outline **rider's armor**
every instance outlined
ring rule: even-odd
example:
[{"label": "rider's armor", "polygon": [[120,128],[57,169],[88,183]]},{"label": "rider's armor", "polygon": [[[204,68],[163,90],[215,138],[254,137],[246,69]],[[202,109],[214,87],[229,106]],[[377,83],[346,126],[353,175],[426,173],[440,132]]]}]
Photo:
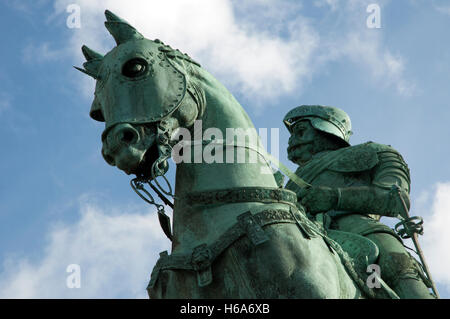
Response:
[{"label": "rider's armor", "polygon": [[[374,220],[379,220],[382,216],[397,217],[404,214],[404,208],[397,194],[392,191],[392,185],[399,185],[402,197],[409,205],[410,177],[408,167],[400,154],[390,146],[370,142],[358,145],[346,147],[335,151],[325,151],[315,155],[312,160],[297,169],[295,173],[311,185],[339,188],[340,194],[336,209],[328,212],[331,217],[353,214],[363,214],[370,217]],[[290,180],[285,187],[298,193],[300,188]],[[379,231],[394,233],[392,229],[377,222]],[[365,234],[366,230],[362,229],[356,233]]]},{"label": "rider's armor", "polygon": [[[402,298],[429,298],[430,294],[423,280],[427,281],[418,264],[404,248],[402,241],[393,229],[379,222],[381,216],[396,217],[405,216],[405,208],[400,197],[401,195],[409,210],[410,175],[408,167],[401,155],[393,147],[371,142],[358,145],[343,147],[336,150],[319,152],[295,171],[297,175],[313,186],[324,186],[333,188],[338,190],[338,199],[336,207],[326,213],[330,222],[326,227],[336,230],[354,233],[367,237],[376,243],[380,251],[379,257],[377,262],[381,269],[381,276],[397,293]],[[289,130],[300,119],[309,119],[314,128],[338,137],[348,145],[351,127],[350,120],[344,112],[335,108],[316,106],[301,106],[286,114],[285,123]],[[285,187],[299,194],[300,187],[290,180]],[[326,130],[320,129],[324,127],[334,127]],[[336,126],[338,122],[346,125]]]}]

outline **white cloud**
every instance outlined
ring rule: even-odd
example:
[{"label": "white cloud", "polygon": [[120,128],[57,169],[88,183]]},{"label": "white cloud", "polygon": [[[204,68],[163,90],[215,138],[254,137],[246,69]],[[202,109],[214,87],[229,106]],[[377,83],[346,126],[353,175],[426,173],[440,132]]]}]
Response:
[{"label": "white cloud", "polygon": [[359,64],[363,70],[362,77],[371,78],[380,86],[385,87],[394,86],[399,94],[405,96],[409,96],[414,94],[415,88],[414,84],[404,78],[404,62],[400,54],[394,54],[389,50],[382,47],[381,43],[380,34],[374,33],[367,30],[361,30],[358,32],[353,32],[348,34],[345,41],[346,45],[337,50],[338,54],[348,58],[355,63]]},{"label": "white cloud", "polygon": [[[250,96],[277,96],[301,86],[309,69],[308,65],[317,46],[317,35],[300,15],[284,26],[290,28],[286,39],[269,32],[271,22],[275,21],[279,15],[266,13],[271,12],[284,12],[283,8],[290,5],[286,2],[261,2],[253,9],[265,14],[263,24],[269,27],[263,30],[254,27],[255,21],[246,23],[236,18],[231,1],[227,0],[200,0],[195,2],[183,0],[173,1],[134,1],[132,7],[126,2],[115,0],[94,1],[82,0],[77,2],[81,8],[81,29],[74,30],[69,45],[76,54],[79,62],[81,62],[80,48],[83,43],[101,52],[107,52],[112,46],[111,38],[103,25],[104,18],[103,12],[107,8],[130,22],[149,39],[159,38],[172,46],[188,53],[228,85],[236,88]],[[56,12],[64,13],[66,6],[72,1],[66,0],[56,0],[55,5]],[[262,22],[260,16],[257,23]]]},{"label": "white cloud", "polygon": [[[0,298],[146,298],[146,288],[152,268],[158,257],[160,251],[169,249],[169,241],[165,238],[160,228],[157,216],[149,209],[123,208],[116,208],[95,204],[90,198],[85,196],[80,201],[80,219],[74,224],[57,224],[49,231],[47,244],[42,251],[42,256],[39,260],[33,261],[15,256],[10,256],[4,263],[3,267],[4,271],[0,274]],[[69,264],[78,264],[81,268],[81,288],[75,288],[69,289],[66,284],[66,279],[70,274],[65,271]],[[147,212],[142,214],[138,210]]]},{"label": "white cloud", "polygon": [[[294,92],[301,92],[314,76],[329,63],[344,58],[363,66],[369,76],[374,78],[377,83],[388,87],[394,84],[399,94],[409,95],[413,87],[404,80],[404,60],[397,54],[393,54],[382,45],[381,33],[367,37],[365,1],[354,1],[342,3],[335,0],[315,3],[332,12],[328,20],[336,19],[337,32],[329,32],[322,27],[322,22],[308,17],[303,14],[302,2],[262,0],[233,1],[229,0],[197,0],[151,1],[137,0],[131,5],[127,2],[116,0],[91,1],[81,0],[77,2],[81,8],[81,29],[70,29],[71,35],[68,39],[68,50],[75,54],[77,64],[81,64],[83,60],[80,50],[81,44],[86,44],[97,51],[105,53],[111,49],[113,42],[103,25],[105,9],[109,9],[130,22],[145,36],[151,39],[158,38],[193,57],[229,87],[251,99],[262,101]],[[67,15],[66,8],[72,0],[55,0],[55,14]],[[359,23],[355,29],[355,20]],[[87,86],[83,84],[85,93]]]},{"label": "white cloud", "polygon": [[[438,183],[435,187],[433,197],[426,193],[418,198],[421,200],[418,206],[419,210],[415,211],[413,215],[422,215],[424,218],[424,236],[419,238],[421,244],[429,267],[430,267],[433,278],[436,282],[446,287],[447,290],[450,291],[450,256],[449,252],[450,242],[450,233],[448,229],[450,225],[450,182]],[[421,210],[432,207],[430,212]],[[432,201],[428,201],[428,206],[423,202],[431,199]]]},{"label": "white cloud", "polygon": [[[366,22],[369,15],[366,10],[368,5],[374,2],[367,0],[353,0],[344,2],[325,0],[317,0],[316,5],[323,6],[328,5],[334,14],[326,19],[333,22],[330,29],[321,33],[321,47],[325,48],[320,59],[323,66],[331,62],[336,61],[347,60],[360,67],[361,71],[360,78],[370,80],[375,85],[383,89],[394,87],[398,95],[409,96],[416,94],[416,87],[413,82],[405,76],[405,69],[406,62],[404,57],[398,52],[394,52],[384,44],[384,39],[386,32],[383,28],[383,21],[380,29],[371,29],[367,27]],[[380,13],[382,22],[385,13],[389,8],[390,0],[382,0],[377,2],[381,9]]]}]

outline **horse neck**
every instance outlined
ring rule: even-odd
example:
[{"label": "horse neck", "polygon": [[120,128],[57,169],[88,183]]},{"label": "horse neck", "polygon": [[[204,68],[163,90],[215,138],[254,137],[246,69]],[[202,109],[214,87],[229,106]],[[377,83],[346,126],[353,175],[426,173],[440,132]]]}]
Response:
[{"label": "horse neck", "polygon": [[[219,205],[197,205],[185,200],[188,193],[218,190],[228,190],[241,187],[277,187],[274,177],[271,173],[267,163],[259,160],[254,163],[206,163],[203,159],[198,163],[190,163],[182,162],[177,164],[175,192],[176,197],[173,215],[173,230],[174,238],[172,244],[172,252],[188,252],[201,243],[212,243],[227,229],[236,223],[237,216],[255,207],[267,204],[249,202]],[[200,119],[202,123],[201,136],[209,128],[218,128],[222,133],[222,137],[226,139],[226,128],[255,128],[244,110],[229,92],[216,80],[210,77],[198,82],[205,94],[205,109]],[[233,148],[236,155],[237,147],[221,147],[222,151]],[[191,138],[197,140],[201,139],[194,131]],[[244,149],[247,154],[255,151]],[[190,149],[195,151],[195,145]]]},{"label": "horse neck", "polygon": [[[176,180],[176,186],[175,190],[178,197],[190,192],[227,189],[241,187],[278,187],[272,174],[269,175],[270,169],[267,163],[259,157],[256,163],[235,163],[207,163],[202,159],[201,163],[181,163],[177,165]],[[227,133],[227,129],[239,129],[248,130],[252,136],[251,141],[258,143],[259,139],[253,124],[246,112],[229,91],[219,82],[205,71],[200,85],[205,93],[206,105],[205,110],[201,119],[201,134],[197,133],[193,133],[192,140],[198,140],[202,138],[204,132],[209,128],[216,128],[221,131],[224,140],[228,138]],[[255,150],[245,149],[246,156]],[[238,153],[238,147],[234,146],[234,154]],[[227,148],[223,147],[224,153]]]}]

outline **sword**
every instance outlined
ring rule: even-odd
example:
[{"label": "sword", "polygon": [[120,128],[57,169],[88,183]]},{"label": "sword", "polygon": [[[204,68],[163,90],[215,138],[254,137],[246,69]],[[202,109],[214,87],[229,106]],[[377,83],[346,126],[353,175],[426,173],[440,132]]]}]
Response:
[{"label": "sword", "polygon": [[293,172],[286,166],[280,161],[269,153],[267,152],[263,149],[260,149],[265,153],[266,157],[286,175],[292,181],[301,188],[310,187],[312,186]]},{"label": "sword", "polygon": [[392,188],[398,195],[401,201],[404,211],[405,211],[406,219],[395,226],[396,230],[398,225],[402,225],[405,227],[399,233],[402,238],[411,238],[415,247],[417,255],[419,256],[423,269],[427,278],[431,284],[431,287],[436,297],[440,299],[440,296],[437,290],[435,283],[432,278],[422,250],[419,244],[418,237],[418,232],[413,230],[409,229],[408,222],[418,218],[416,217],[410,217],[408,208],[404,200],[401,195],[399,186],[395,184]]}]

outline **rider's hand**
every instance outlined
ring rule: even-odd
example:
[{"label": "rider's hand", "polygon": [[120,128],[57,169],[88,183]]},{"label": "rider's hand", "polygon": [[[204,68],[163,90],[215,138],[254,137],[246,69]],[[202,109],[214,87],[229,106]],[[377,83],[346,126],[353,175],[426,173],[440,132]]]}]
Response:
[{"label": "rider's hand", "polygon": [[301,188],[299,195],[301,204],[305,207],[307,212],[314,214],[326,212],[335,208],[338,202],[338,189],[322,186],[310,186],[312,187]]}]

